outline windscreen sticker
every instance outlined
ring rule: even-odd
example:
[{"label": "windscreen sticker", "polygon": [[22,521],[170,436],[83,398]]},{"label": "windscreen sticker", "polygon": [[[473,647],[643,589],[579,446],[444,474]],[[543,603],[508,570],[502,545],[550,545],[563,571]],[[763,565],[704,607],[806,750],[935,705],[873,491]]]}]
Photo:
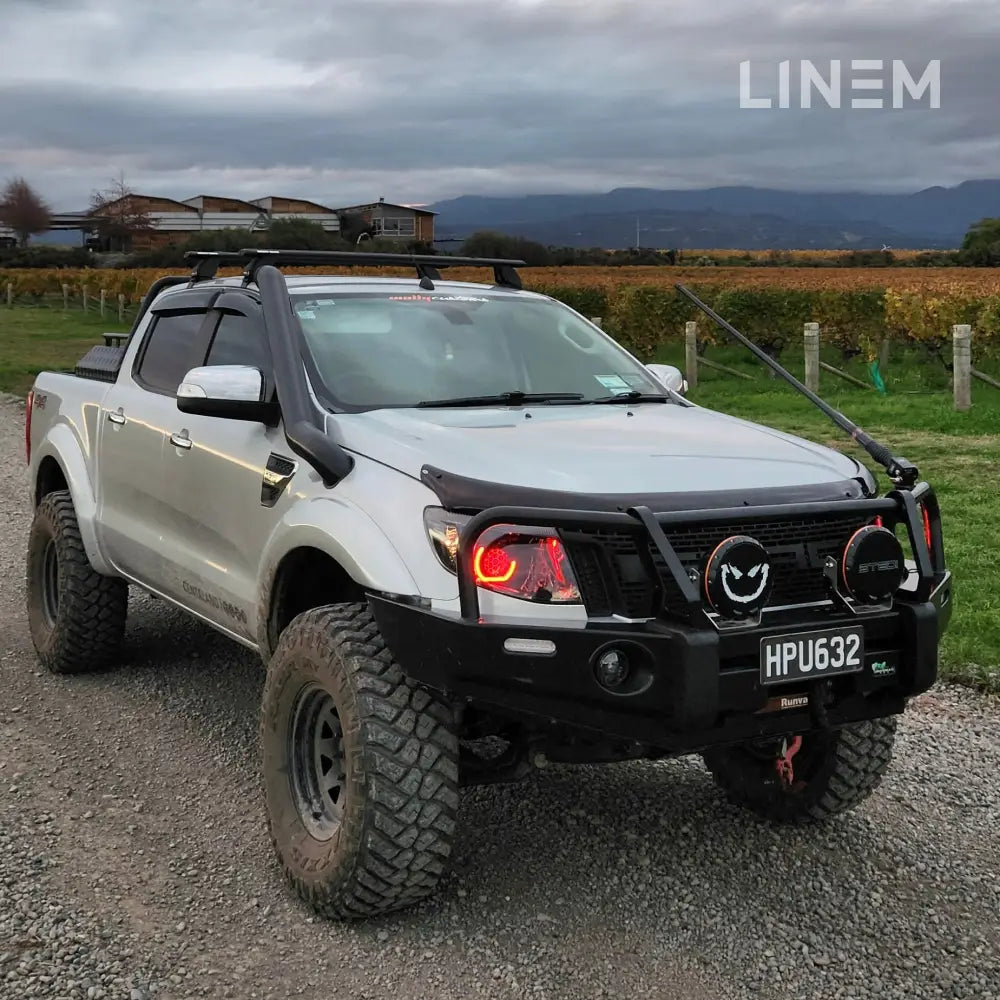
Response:
[{"label": "windscreen sticker", "polygon": [[486,303],[490,301],[488,298],[458,295],[440,295],[430,296],[415,294],[409,294],[407,295],[394,295],[388,296],[388,301],[451,302],[478,303]]},{"label": "windscreen sticker", "polygon": [[628,382],[620,375],[599,375],[594,377],[604,388],[610,391],[628,391],[630,387]]},{"label": "windscreen sticker", "polygon": [[315,311],[308,309],[299,309],[298,312],[298,316],[305,319],[316,319]]},{"label": "windscreen sticker", "polygon": [[642,387],[648,385],[648,379],[644,375],[637,373],[623,376],[624,380],[632,387]]}]

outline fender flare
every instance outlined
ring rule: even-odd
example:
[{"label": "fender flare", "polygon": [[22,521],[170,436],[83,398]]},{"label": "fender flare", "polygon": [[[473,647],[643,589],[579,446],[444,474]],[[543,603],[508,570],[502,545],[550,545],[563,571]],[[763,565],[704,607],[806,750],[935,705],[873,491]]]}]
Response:
[{"label": "fender flare", "polygon": [[334,497],[321,497],[292,506],[273,530],[262,555],[259,571],[257,629],[258,646],[266,659],[269,655],[268,622],[277,570],[286,556],[296,549],[311,548],[321,551],[337,562],[354,582],[366,590],[405,595],[419,594],[419,588],[397,549],[375,521],[359,508]]},{"label": "fender flare", "polygon": [[33,506],[36,494],[39,470],[45,458],[51,458],[58,463],[66,480],[73,504],[86,554],[95,571],[104,575],[115,576],[119,575],[103,556],[97,537],[97,500],[82,447],[76,434],[67,424],[61,423],[53,426],[38,445],[32,456],[32,474],[31,485]]}]

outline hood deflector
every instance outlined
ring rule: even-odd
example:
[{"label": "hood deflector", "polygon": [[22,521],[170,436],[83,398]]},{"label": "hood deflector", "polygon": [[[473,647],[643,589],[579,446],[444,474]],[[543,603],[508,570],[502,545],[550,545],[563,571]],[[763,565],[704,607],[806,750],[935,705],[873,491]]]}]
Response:
[{"label": "hood deflector", "polygon": [[850,479],[822,484],[710,491],[692,491],[646,494],[577,493],[473,480],[426,464],[421,470],[421,481],[435,493],[442,507],[456,513],[476,514],[491,507],[506,506],[568,510],[623,512],[636,507],[647,507],[656,514],[671,511],[761,506],[765,505],[863,499],[870,495],[860,480]]}]

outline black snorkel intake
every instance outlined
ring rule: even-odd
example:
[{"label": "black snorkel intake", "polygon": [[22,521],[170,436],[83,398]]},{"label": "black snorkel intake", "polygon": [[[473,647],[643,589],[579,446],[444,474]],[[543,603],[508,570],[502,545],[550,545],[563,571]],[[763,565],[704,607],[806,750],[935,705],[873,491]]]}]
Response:
[{"label": "black snorkel intake", "polygon": [[829,405],[786,370],[780,363],[770,356],[702,301],[684,285],[679,283],[674,286],[714,322],[810,401],[834,423],[854,440],[878,463],[883,467],[896,488],[910,490],[918,483],[920,477],[917,467],[905,458],[895,456],[888,447],[876,441],[855,423]]}]

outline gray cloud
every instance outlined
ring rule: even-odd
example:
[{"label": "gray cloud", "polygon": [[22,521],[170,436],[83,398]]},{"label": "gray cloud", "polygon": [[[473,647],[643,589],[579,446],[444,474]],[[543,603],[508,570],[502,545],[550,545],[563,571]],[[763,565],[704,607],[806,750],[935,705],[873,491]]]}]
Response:
[{"label": "gray cloud", "polygon": [[[1000,71],[993,58],[1000,35],[992,0],[913,0],[905,8],[888,0],[806,1],[783,7],[754,0],[602,0],[380,0],[319,6],[312,0],[204,0],[170,11],[149,0],[0,0],[6,36],[0,68],[0,176],[23,172],[62,208],[80,207],[89,191],[123,168],[135,188],[177,196],[214,191],[253,195],[289,192],[341,204],[383,195],[393,200],[428,201],[457,194],[602,189],[623,185],[672,186],[749,183],[789,187],[901,190],[995,174],[1000,140],[995,99]],[[864,58],[901,59],[916,73],[935,58],[942,64],[942,108],[874,111],[739,110],[739,62],[751,60],[755,95],[775,94],[778,60],[812,59],[821,70],[830,61]]]}]

